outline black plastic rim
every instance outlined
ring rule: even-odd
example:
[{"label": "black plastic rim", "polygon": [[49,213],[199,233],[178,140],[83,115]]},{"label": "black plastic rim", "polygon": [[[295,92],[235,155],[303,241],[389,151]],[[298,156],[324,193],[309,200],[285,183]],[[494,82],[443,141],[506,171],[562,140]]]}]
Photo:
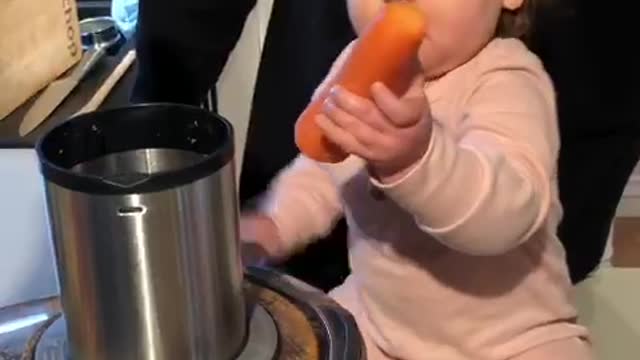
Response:
[{"label": "black plastic rim", "polygon": [[[225,118],[200,108],[186,105],[163,103],[140,104],[88,113],[73,117],[52,129],[40,138],[36,146],[42,175],[47,181],[67,189],[85,193],[109,195],[136,194],[161,191],[185,185],[213,174],[232,161],[234,154],[234,141],[232,126]],[[190,151],[204,155],[201,161],[180,169],[151,174],[143,181],[130,186],[120,185],[105,181],[99,177],[81,173],[70,170],[76,165],[108,155],[126,151],[159,148]]]}]

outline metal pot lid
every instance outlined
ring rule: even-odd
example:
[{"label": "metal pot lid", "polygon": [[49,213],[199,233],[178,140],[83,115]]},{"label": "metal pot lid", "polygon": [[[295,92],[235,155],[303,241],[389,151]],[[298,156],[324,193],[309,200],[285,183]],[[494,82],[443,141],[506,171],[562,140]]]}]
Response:
[{"label": "metal pot lid", "polygon": [[118,42],[122,36],[116,22],[113,18],[106,16],[102,16],[100,17],[93,17],[84,19],[79,22],[81,41],[84,49],[101,48],[109,48]]}]

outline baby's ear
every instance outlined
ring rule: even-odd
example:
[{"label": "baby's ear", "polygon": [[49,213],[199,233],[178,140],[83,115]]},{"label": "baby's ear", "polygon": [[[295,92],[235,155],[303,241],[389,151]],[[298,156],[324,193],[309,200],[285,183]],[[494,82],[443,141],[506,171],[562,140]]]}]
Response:
[{"label": "baby's ear", "polygon": [[519,9],[523,6],[524,0],[502,0],[503,4],[502,4],[504,9],[511,11],[515,11]]}]

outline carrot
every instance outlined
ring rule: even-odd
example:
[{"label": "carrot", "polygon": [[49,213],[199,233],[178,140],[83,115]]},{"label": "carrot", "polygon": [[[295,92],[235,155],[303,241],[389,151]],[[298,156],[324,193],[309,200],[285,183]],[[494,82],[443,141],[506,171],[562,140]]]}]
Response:
[{"label": "carrot", "polygon": [[333,86],[338,85],[359,96],[371,98],[370,89],[375,82],[382,82],[397,95],[402,95],[408,88],[415,73],[415,61],[418,49],[425,35],[426,29],[425,16],[414,3],[405,1],[395,1],[386,4],[354,45],[353,49],[337,72],[335,77],[315,99],[310,103],[297,120],[295,128],[295,142],[300,151],[308,157],[320,162],[336,163],[344,160],[348,155],[325,137],[316,123],[316,116],[322,112],[323,104]]}]

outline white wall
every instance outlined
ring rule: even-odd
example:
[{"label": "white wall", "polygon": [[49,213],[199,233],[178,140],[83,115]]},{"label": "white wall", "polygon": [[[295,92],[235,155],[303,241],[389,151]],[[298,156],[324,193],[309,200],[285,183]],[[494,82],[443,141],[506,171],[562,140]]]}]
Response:
[{"label": "white wall", "polygon": [[221,115],[229,120],[234,126],[235,132],[237,173],[238,177],[242,164],[242,159],[249,119],[254,88],[264,40],[271,12],[273,0],[258,0],[256,6],[248,18],[240,40],[229,59],[217,86],[219,111]]}]

